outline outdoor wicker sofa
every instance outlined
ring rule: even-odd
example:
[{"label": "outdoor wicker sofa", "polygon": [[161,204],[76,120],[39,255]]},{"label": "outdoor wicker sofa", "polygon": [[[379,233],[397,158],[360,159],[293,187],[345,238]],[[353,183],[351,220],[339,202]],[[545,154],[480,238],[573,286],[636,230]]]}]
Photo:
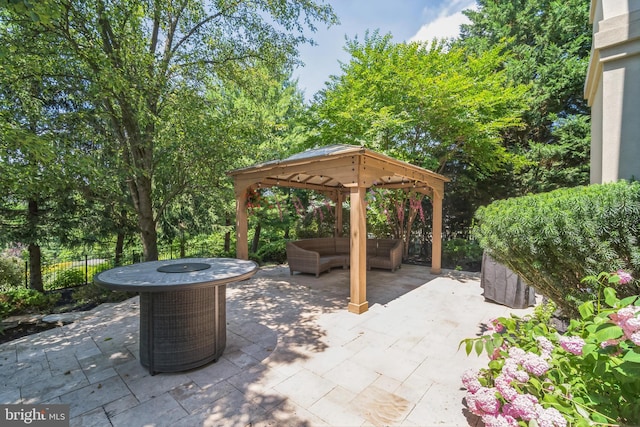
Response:
[{"label": "outdoor wicker sofa", "polygon": [[[287,252],[287,258],[291,275],[296,271],[303,273],[312,273],[318,277],[322,272],[329,271],[334,267],[349,268],[350,260],[350,243],[347,237],[321,238],[305,239],[287,242],[286,248]],[[402,241],[394,239],[367,239],[367,269],[376,268],[388,269],[394,271],[401,267],[402,257]]]}]

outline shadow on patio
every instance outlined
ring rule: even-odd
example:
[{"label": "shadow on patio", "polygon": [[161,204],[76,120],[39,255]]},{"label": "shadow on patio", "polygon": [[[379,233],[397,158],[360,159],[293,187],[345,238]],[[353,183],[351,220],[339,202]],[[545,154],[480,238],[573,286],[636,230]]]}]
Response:
[{"label": "shadow on patio", "polygon": [[484,302],[476,274],[446,271],[440,276],[430,276],[428,267],[405,265],[395,273],[375,269],[368,273],[369,311],[359,316],[346,311],[349,294],[349,270],[335,270],[319,276],[297,274],[290,276],[287,266],[263,267],[252,279],[227,286],[227,347],[220,361],[186,373],[150,375],[138,362],[138,298],[113,305],[103,305],[76,323],[1,345],[0,352],[1,403],[69,403],[73,425],[99,425],[130,426],[145,425],[200,426],[292,425],[299,426],[344,425],[465,425],[476,420],[465,417],[459,378],[464,369],[483,366],[486,361],[457,351],[459,340],[478,334],[482,323],[515,310]]}]

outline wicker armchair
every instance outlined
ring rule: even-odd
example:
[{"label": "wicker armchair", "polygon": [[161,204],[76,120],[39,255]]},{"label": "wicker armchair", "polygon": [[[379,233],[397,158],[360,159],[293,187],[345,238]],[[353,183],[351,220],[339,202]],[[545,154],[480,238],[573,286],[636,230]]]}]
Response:
[{"label": "wicker armchair", "polygon": [[390,239],[370,239],[367,243],[367,269],[370,270],[372,268],[388,269],[393,272],[401,267],[403,247],[402,240]]}]

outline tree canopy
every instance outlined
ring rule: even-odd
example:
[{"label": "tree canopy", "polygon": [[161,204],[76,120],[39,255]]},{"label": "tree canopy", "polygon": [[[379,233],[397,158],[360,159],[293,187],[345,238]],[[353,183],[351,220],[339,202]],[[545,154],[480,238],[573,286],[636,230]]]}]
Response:
[{"label": "tree canopy", "polygon": [[[444,43],[394,43],[389,35],[382,36],[377,33],[367,34],[363,42],[355,39],[348,42],[346,48],[351,56],[350,61],[342,65],[342,75],[332,77],[326,88],[316,95],[312,109],[315,133],[311,141],[321,144],[340,143],[362,144],[372,149],[455,178],[448,188],[446,201],[451,204],[456,198],[456,191],[462,191],[458,184],[475,189],[496,172],[522,163],[525,158],[511,154],[503,145],[502,136],[508,129],[519,128],[522,124],[520,117],[525,107],[522,101],[528,86],[510,84],[502,65],[507,59],[500,46],[477,54],[461,46],[449,46]],[[466,213],[461,229],[468,223],[472,214]]]},{"label": "tree canopy", "polygon": [[342,66],[342,75],[332,77],[327,87],[316,96],[314,109],[318,123],[316,140],[362,144],[401,159],[410,161],[441,173],[449,162],[461,162],[481,173],[494,171],[513,161],[501,144],[501,133],[506,129],[520,126],[520,116],[523,106],[520,101],[527,87],[509,85],[501,67],[505,58],[497,48],[477,55],[458,47],[449,47],[440,43],[393,43],[390,35],[382,36],[374,32],[361,42],[355,39],[348,42],[346,48],[352,59]]},{"label": "tree canopy", "polygon": [[[220,111],[215,104],[220,98],[214,93],[227,90],[228,85],[239,87],[255,83],[257,70],[279,76],[296,62],[297,45],[309,41],[304,34],[305,29],[315,30],[315,23],[331,24],[337,21],[330,7],[310,1],[276,0],[252,1],[127,1],[113,2],[103,1],[50,0],[44,10],[16,6],[2,13],[2,44],[11,46],[11,56],[31,59],[25,66],[36,80],[48,81],[63,92],[69,82],[82,92],[77,98],[91,107],[96,132],[104,136],[98,149],[114,158],[106,167],[127,186],[135,212],[146,259],[157,259],[157,223],[167,206],[188,188],[214,185],[221,175],[224,159],[238,159],[242,146],[225,134],[216,118]],[[38,66],[38,61],[57,61],[63,65],[64,72],[52,73]],[[58,52],[34,53],[34,47],[43,36]],[[46,21],[38,19],[32,14],[43,12],[49,17]]]},{"label": "tree canopy", "polygon": [[487,51],[501,45],[510,53],[504,67],[510,82],[532,85],[526,97],[527,107],[523,116],[525,127],[505,133],[505,142],[512,152],[524,153],[529,161],[527,167],[516,170],[514,183],[519,184],[521,193],[547,191],[555,188],[579,185],[588,183],[589,122],[589,109],[583,95],[584,82],[590,53],[592,33],[589,23],[589,2],[581,0],[518,0],[507,2],[495,0],[479,0],[477,10],[468,10],[464,12],[471,22],[462,26],[460,44],[476,51]]}]

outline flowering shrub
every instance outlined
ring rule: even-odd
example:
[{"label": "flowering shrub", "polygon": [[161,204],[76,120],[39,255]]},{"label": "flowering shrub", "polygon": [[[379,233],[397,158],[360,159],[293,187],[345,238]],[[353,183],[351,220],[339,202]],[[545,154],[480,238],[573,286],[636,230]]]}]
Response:
[{"label": "flowering shrub", "polygon": [[640,295],[618,299],[614,287],[629,284],[634,280],[624,271],[587,277],[582,281],[594,289],[594,300],[585,302],[579,307],[580,319],[571,320],[566,332],[561,334],[552,326],[551,318],[555,308],[552,302],[538,306],[533,315],[523,318],[515,316],[496,319],[490,324],[490,332],[478,338],[465,339],[461,343],[469,354],[474,351],[479,355],[486,352],[491,359],[486,369],[464,372],[462,382],[467,391],[466,402],[469,410],[482,418],[486,426],[527,426],[554,427],[600,425],[640,425],[640,314]]},{"label": "flowering shrub", "polygon": [[262,200],[262,195],[260,189],[255,189],[251,187],[246,190],[246,202],[248,210],[251,212],[255,209],[260,208]]}]

